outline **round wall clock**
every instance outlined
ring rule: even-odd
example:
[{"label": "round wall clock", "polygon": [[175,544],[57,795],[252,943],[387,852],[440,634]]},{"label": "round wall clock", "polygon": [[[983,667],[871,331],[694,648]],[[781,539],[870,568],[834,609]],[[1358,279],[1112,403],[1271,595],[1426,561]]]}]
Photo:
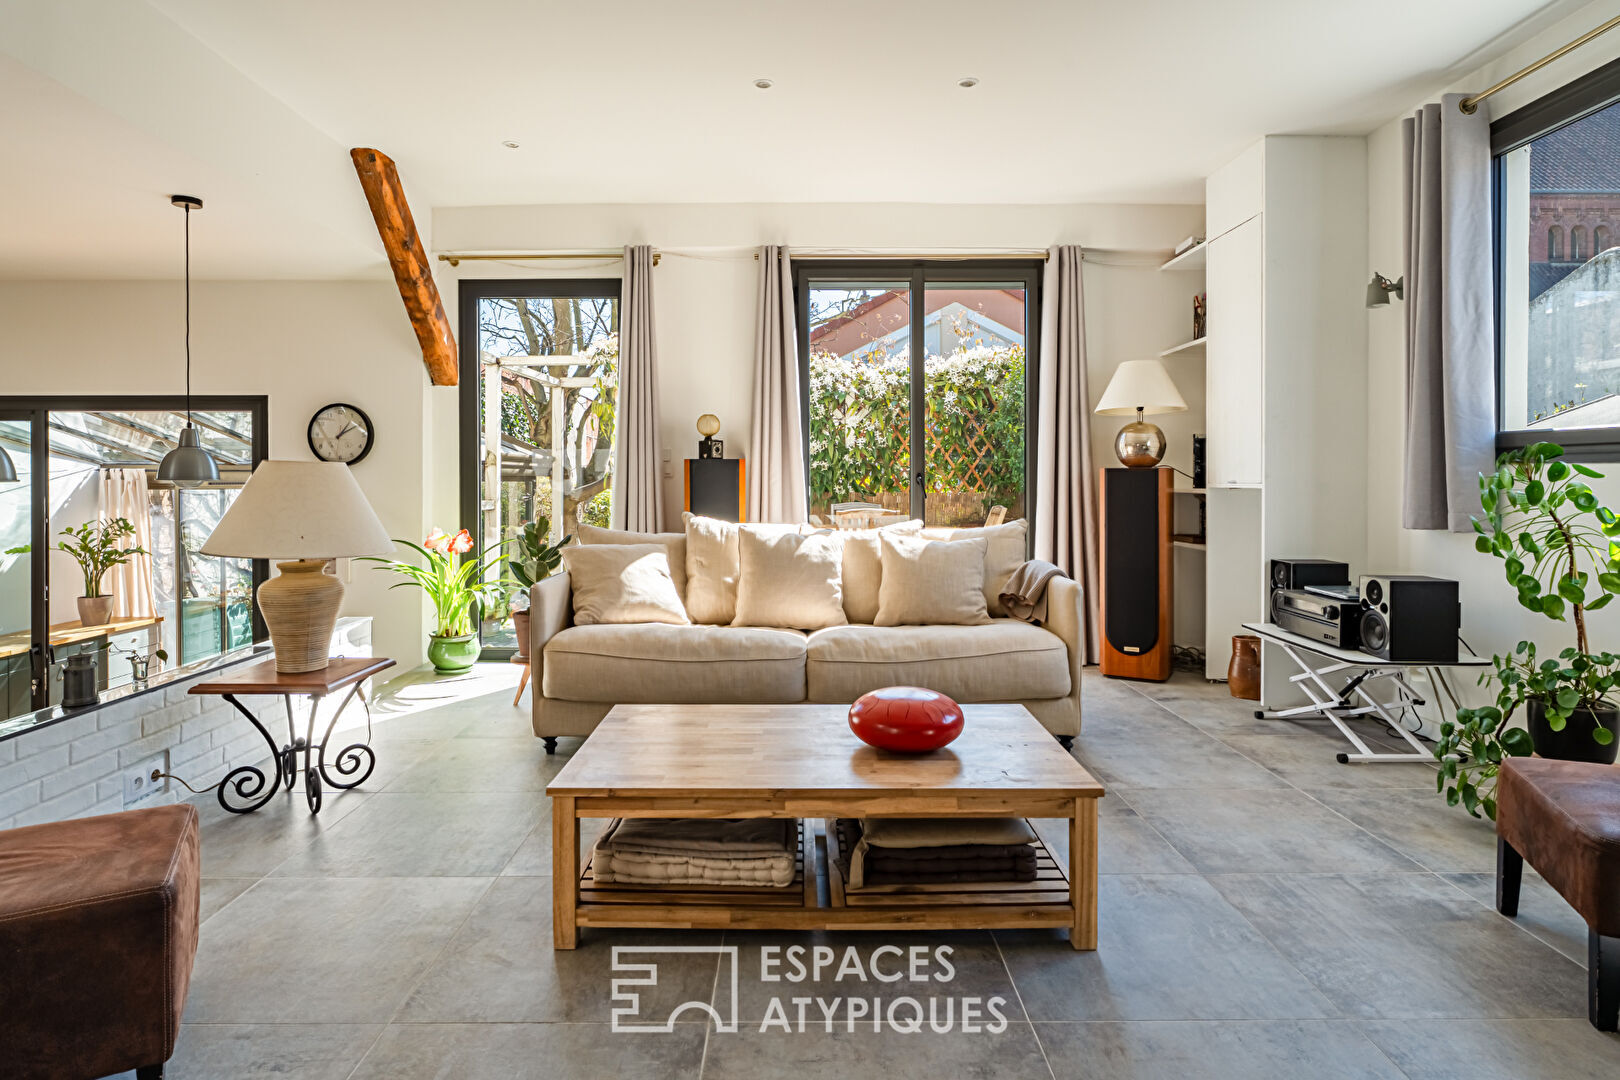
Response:
[{"label": "round wall clock", "polygon": [[373,445],[374,431],[370,417],[360,407],[343,403],[332,403],[318,410],[309,422],[307,434],[310,449],[319,460],[353,465],[366,457]]}]

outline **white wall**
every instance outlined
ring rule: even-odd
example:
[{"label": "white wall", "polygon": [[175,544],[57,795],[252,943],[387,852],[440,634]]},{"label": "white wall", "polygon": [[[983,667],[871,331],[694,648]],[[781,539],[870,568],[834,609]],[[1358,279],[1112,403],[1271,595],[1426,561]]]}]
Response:
[{"label": "white wall", "polygon": [[[761,243],[785,243],[797,248],[904,252],[1029,249],[1065,242],[1110,249],[1166,250],[1203,226],[1201,205],[967,206],[895,204],[612,205],[436,208],[432,217],[436,251],[504,251],[614,248],[627,243],[650,243],[664,253],[655,277],[662,443],[673,459],[665,484],[666,526],[677,526],[683,495],[679,462],[696,450],[695,418],[707,411],[720,417],[729,455],[746,454],[750,432],[753,356],[759,266],[753,252]],[[1151,355],[1191,337],[1191,296],[1203,288],[1199,275],[1158,273],[1146,259],[1132,267],[1088,263],[1084,278],[1091,393],[1099,397],[1119,362]],[[1191,408],[1187,414],[1155,418],[1170,438],[1168,461],[1190,471],[1192,432],[1203,430],[1202,361],[1191,358],[1171,361],[1170,368]],[[617,262],[583,261],[576,263],[464,263],[454,272],[437,263],[448,306],[453,309],[453,276],[490,278],[618,276]],[[1099,465],[1114,462],[1111,446],[1118,422],[1097,417],[1093,439]],[[1178,611],[1178,622],[1202,637],[1201,578],[1191,591],[1199,609]],[[1198,573],[1184,556],[1176,567]]]},{"label": "white wall", "polygon": [[[353,473],[391,536],[420,539],[434,499],[443,498],[444,469],[425,470],[434,459],[431,445],[444,419],[435,403],[454,388],[429,389],[419,350],[392,282],[198,282],[193,285],[193,389],[196,394],[269,395],[270,456],[310,461],[305,428],[316,408],[337,400],[365,408],[376,426],[375,446]],[[0,282],[0,324],[8,329],[0,366],[0,383],[6,394],[179,394],[184,388],[183,294],[180,282],[73,282]],[[393,577],[354,563],[342,612],[374,616],[376,653],[395,658],[405,670],[420,663],[425,651],[426,611],[417,590],[386,590]],[[73,605],[77,570],[52,564],[53,575],[74,582],[74,589],[55,591]]]},{"label": "white wall", "polygon": [[[1519,608],[1515,593],[1503,581],[1500,561],[1474,551],[1472,535],[1403,530],[1401,520],[1404,405],[1404,304],[1396,299],[1389,306],[1368,310],[1368,571],[1423,573],[1460,580],[1464,637],[1481,653],[1508,651],[1519,638],[1534,639],[1542,648],[1573,645],[1573,629]],[[1396,117],[1368,136],[1369,267],[1393,279],[1403,273],[1401,117]],[[1613,2],[1594,3],[1473,73],[1412,103],[1412,111],[1444,92],[1476,92],[1613,16]],[[1610,33],[1490,99],[1481,108],[1498,118],[1620,55],[1620,35]],[[1612,643],[1617,629],[1612,617],[1598,614],[1592,627],[1595,643]],[[1620,505],[1620,480],[1610,479],[1592,485],[1609,506]]]}]

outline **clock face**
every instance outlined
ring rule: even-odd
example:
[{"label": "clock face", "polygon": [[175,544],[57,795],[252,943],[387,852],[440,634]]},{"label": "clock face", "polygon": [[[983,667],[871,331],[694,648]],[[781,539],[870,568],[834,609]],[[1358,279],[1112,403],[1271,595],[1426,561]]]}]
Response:
[{"label": "clock face", "polygon": [[311,420],[308,429],[308,443],[313,453],[323,461],[340,462],[351,465],[363,459],[372,447],[374,433],[371,420],[364,411],[354,405],[335,403],[320,409]]}]

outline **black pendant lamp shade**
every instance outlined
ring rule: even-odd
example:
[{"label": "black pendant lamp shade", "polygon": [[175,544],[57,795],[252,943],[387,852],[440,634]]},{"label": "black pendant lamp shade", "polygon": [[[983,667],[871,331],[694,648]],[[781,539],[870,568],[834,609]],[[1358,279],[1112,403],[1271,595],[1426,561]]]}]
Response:
[{"label": "black pendant lamp shade", "polygon": [[191,395],[189,235],[189,215],[192,210],[202,208],[202,199],[187,195],[173,195],[170,202],[185,211],[185,331],[186,353],[186,401],[187,423],[179,437],[177,448],[164,455],[156,474],[156,482],[182,488],[195,488],[219,479],[218,463],[201,445],[198,432],[191,422]]}]

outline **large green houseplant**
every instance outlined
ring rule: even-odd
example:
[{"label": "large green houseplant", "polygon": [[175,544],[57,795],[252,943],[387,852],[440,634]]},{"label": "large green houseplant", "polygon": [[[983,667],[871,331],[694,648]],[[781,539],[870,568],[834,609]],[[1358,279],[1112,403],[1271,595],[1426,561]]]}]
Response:
[{"label": "large green houseplant", "polygon": [[530,614],[527,607],[527,592],[538,582],[551,576],[561,564],[561,549],[572,540],[572,536],[565,536],[554,545],[550,541],[551,524],[547,515],[540,515],[537,519],[524,525],[514,538],[514,557],[507,562],[513,578],[522,588],[522,604],[512,612],[519,658],[528,656],[529,626]]},{"label": "large green houseplant", "polygon": [[[1443,723],[1435,752],[1442,766],[1436,783],[1451,804],[1494,819],[1496,777],[1503,757],[1536,753],[1550,757],[1613,763],[1617,749],[1615,734],[1620,721],[1613,694],[1620,677],[1620,656],[1590,648],[1587,616],[1609,605],[1620,586],[1620,518],[1600,501],[1585,480],[1603,476],[1585,465],[1562,461],[1563,448],[1552,442],[1540,442],[1501,454],[1494,472],[1479,477],[1482,517],[1473,518],[1477,549],[1502,561],[1506,580],[1516,591],[1521,606],[1555,621],[1574,624],[1575,644],[1552,657],[1540,657],[1534,642],[1520,641],[1510,654],[1493,656],[1493,666],[1479,681],[1498,690],[1494,705],[1458,709],[1455,721]],[[1528,729],[1509,726],[1522,706]]]}]

